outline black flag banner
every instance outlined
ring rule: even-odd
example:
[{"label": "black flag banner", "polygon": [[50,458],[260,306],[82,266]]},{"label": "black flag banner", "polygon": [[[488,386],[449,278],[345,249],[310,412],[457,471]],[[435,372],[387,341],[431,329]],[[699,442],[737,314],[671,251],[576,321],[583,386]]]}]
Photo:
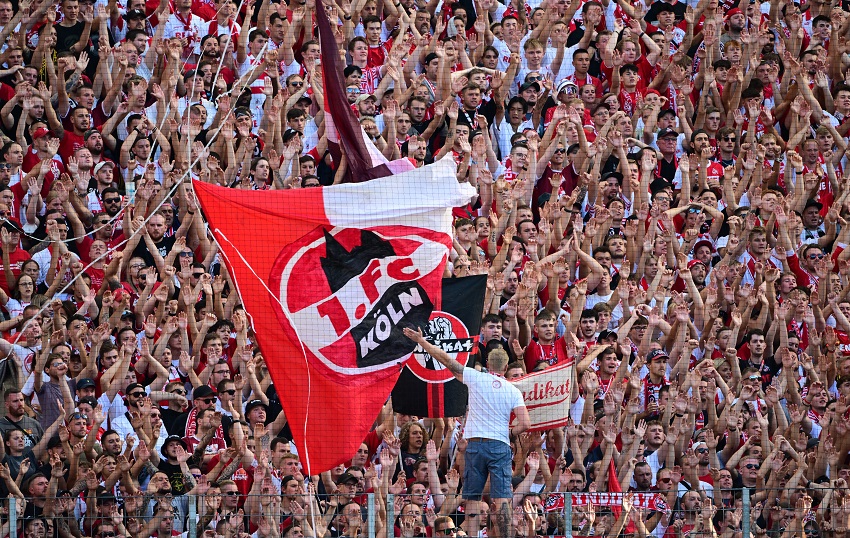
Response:
[{"label": "black flag banner", "polygon": [[[428,325],[423,330],[428,341],[440,347],[457,360],[465,365],[472,366],[479,337],[487,279],[487,274],[460,278],[442,279],[442,307],[431,314]],[[414,351],[413,359],[407,362],[392,392],[393,410],[398,413],[413,415],[420,417],[460,417],[466,412],[468,395],[466,386],[459,381],[444,367],[418,347]]]}]

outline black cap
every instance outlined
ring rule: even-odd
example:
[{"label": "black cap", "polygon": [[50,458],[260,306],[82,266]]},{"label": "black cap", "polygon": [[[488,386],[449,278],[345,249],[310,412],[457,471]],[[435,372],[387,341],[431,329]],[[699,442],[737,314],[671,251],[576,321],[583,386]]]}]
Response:
[{"label": "black cap", "polygon": [[146,19],[147,16],[144,10],[137,9],[133,10],[128,10],[123,16],[124,20],[139,19]]},{"label": "black cap", "polygon": [[131,383],[127,388],[125,394],[130,394],[135,389],[139,388],[143,390],[145,390],[145,386],[139,383]]},{"label": "black cap", "polygon": [[291,128],[287,128],[284,132],[282,136],[282,139],[284,143],[286,143],[297,135],[303,134],[296,130]]},{"label": "black cap", "polygon": [[268,405],[263,402],[264,401],[257,399],[249,401],[246,405],[245,412],[246,416],[252,410],[256,407],[260,406],[267,410],[268,410]]},{"label": "black cap", "polygon": [[177,435],[169,435],[165,440],[161,448],[161,454],[167,458],[166,450],[170,442],[179,442],[181,446],[182,446],[184,450],[188,450],[187,445],[183,438]]},{"label": "black cap", "polygon": [[438,58],[438,55],[433,52],[426,55],[424,63],[427,64],[434,60]]},{"label": "black cap", "polygon": [[101,486],[98,486],[96,493],[97,504],[102,505],[104,504],[115,503],[117,502],[115,495],[109,490]]},{"label": "black cap", "polygon": [[622,185],[624,178],[623,174],[615,171],[613,172],[608,172],[602,175],[600,181],[602,182],[607,181],[607,179],[612,177],[616,179],[618,183]]},{"label": "black cap", "polygon": [[819,211],[823,209],[823,204],[814,199],[809,198],[806,203],[804,210],[810,207],[817,207]]},{"label": "black cap", "polygon": [[521,93],[525,91],[530,88],[534,88],[535,90],[539,92],[541,88],[540,89],[540,84],[537,82],[526,82],[521,85],[519,89],[519,93]]},{"label": "black cap", "polygon": [[651,351],[647,354],[646,361],[648,363],[659,357],[664,358],[665,360],[669,359],[668,354],[662,350],[656,349]]},{"label": "black cap", "polygon": [[359,478],[351,474],[351,473],[347,471],[341,475],[337,482],[339,484],[343,484],[352,482],[355,483],[359,483]]},{"label": "black cap", "polygon": [[674,9],[673,5],[666,2],[658,2],[658,4],[656,10],[656,14],[664,12],[671,12],[675,13],[675,9]]},{"label": "black cap", "polygon": [[[672,136],[678,138],[679,134],[676,130],[669,127],[659,130],[657,137],[659,139]],[[667,5],[666,3],[662,2]]]},{"label": "black cap", "polygon": [[94,380],[90,378],[82,378],[77,382],[76,387],[77,390],[88,388],[96,386]]},{"label": "black cap", "polygon": [[605,329],[600,332],[598,337],[597,340],[598,341],[612,337],[617,337],[617,333],[613,331]]},{"label": "black cap", "polygon": [[203,385],[198,387],[193,390],[192,397],[194,399],[198,399],[216,395],[215,391],[207,385]]},{"label": "black cap", "polygon": [[662,190],[668,188],[672,188],[673,186],[672,182],[671,182],[665,178],[658,177],[650,183],[650,191],[653,195]]},{"label": "black cap", "polygon": [[18,219],[11,217],[12,218],[3,219],[3,227],[8,231],[13,232],[17,231],[22,233],[23,231],[20,223]]}]

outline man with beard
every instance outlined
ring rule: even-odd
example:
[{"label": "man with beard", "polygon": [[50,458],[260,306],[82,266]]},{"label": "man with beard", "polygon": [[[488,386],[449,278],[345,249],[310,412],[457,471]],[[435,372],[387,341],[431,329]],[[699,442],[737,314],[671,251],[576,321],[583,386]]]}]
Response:
[{"label": "man with beard", "polygon": [[[157,471],[149,464],[149,470],[155,471],[147,486],[147,495],[149,499],[144,511],[144,516],[148,521],[155,516],[173,518],[174,524],[173,530],[181,534],[185,529],[185,524],[188,513],[189,500],[192,496],[205,494],[209,488],[208,482],[203,477],[196,483],[191,474],[187,477],[187,486],[191,486],[185,494],[174,496],[170,480],[166,473]],[[161,514],[162,511],[173,513],[166,516]],[[173,510],[168,510],[169,505]]]},{"label": "man with beard", "polygon": [[[124,234],[115,228],[118,221],[109,216],[107,212],[100,212],[93,217],[92,224],[92,232],[89,234],[85,234],[81,224],[74,214],[69,214],[69,218],[73,221],[77,221],[74,226],[74,235],[78,237],[77,242],[79,252],[84,253],[88,253],[91,245],[94,241],[103,241],[110,250],[118,247],[124,242]],[[113,199],[121,200],[117,190],[113,187],[109,187],[104,193],[104,198],[110,201],[110,205],[115,205]],[[98,167],[106,167],[106,163],[100,163]],[[102,174],[105,171],[101,168],[98,172]]]},{"label": "man with beard", "polygon": [[[147,394],[143,385],[136,383],[129,384],[124,392],[126,395],[124,401],[126,411],[112,418],[110,422],[112,429],[119,433],[122,439],[126,439],[130,434],[134,434],[135,430],[132,424],[132,415],[137,414],[141,414],[143,410],[143,406],[146,402]],[[125,348],[121,350],[126,354],[131,352]]]},{"label": "man with beard", "polygon": [[200,41],[200,54],[199,63],[206,61],[212,62],[215,67],[213,73],[213,77],[217,73],[228,85],[233,83],[235,80],[234,70],[228,64],[232,64],[232,54],[225,57],[225,61],[221,63],[221,50],[220,39],[227,43],[232,40],[231,35],[225,33],[220,36],[212,35],[207,35]]},{"label": "man with beard", "polygon": [[[150,252],[151,247],[155,248],[159,256],[165,258],[173,247],[176,240],[177,236],[185,236],[186,228],[182,227],[175,235],[170,236],[166,236],[166,219],[160,214],[155,214],[149,218],[148,222],[145,226],[147,236],[152,242],[152,246],[146,241],[140,243],[133,252],[133,256],[141,258],[145,261],[148,266],[155,266],[155,256]],[[192,219],[186,219],[187,223]]]},{"label": "man with beard", "polygon": [[4,417],[0,418],[0,432],[5,437],[8,431],[15,430],[21,430],[24,434],[24,447],[33,447],[40,441],[44,433],[40,423],[26,415],[24,397],[20,390],[15,389],[11,389],[6,391],[4,399],[6,413]]},{"label": "man with beard", "polygon": [[72,130],[64,130],[60,137],[61,141],[59,149],[59,155],[66,164],[77,149],[85,146],[84,134],[91,128],[91,115],[89,109],[79,106],[72,111],[70,119]]},{"label": "man with beard", "polygon": [[413,162],[415,167],[418,168],[424,166],[427,154],[427,145],[423,139],[420,136],[416,135],[407,140],[402,146],[402,155],[406,157]]},{"label": "man with beard", "polygon": [[[91,214],[107,213],[107,208],[103,198],[108,195],[110,189],[115,190],[113,182],[114,176],[113,171],[116,163],[106,160],[104,160],[94,165],[93,173],[91,178],[88,182],[85,200],[86,207]],[[116,207],[120,207],[120,195],[118,204],[112,204],[110,208],[114,211]]]},{"label": "man with beard", "polygon": [[113,162],[104,155],[104,144],[103,137],[97,129],[89,129],[84,135],[85,147],[90,151],[94,165],[95,166],[101,162]]}]

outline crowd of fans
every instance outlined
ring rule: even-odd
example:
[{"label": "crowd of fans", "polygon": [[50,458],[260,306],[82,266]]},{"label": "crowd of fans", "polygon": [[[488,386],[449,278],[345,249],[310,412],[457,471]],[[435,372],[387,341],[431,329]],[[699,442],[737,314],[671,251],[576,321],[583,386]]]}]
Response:
[{"label": "crowd of fans", "polygon": [[[623,0],[322,0],[337,38],[322,51],[316,37],[316,0],[148,0],[0,0],[0,306],[0,387],[2,391],[0,494],[15,500],[17,528],[10,529],[10,503],[0,503],[0,535],[33,537],[192,536],[235,538],[366,536],[370,493],[377,536],[724,536],[845,536],[850,529],[850,190],[845,172],[850,110],[850,15],[841,1]],[[463,417],[425,418],[395,414],[389,402],[351,461],[319,476],[305,476],[278,396],[242,305],[190,189],[192,179],[248,191],[330,186],[343,176],[326,147],[321,53],[341,58],[347,99],[367,135],[388,159],[409,158],[418,168],[446,156],[458,162],[457,178],[478,188],[476,203],[455,209],[455,241],[447,275],[490,274],[476,366],[507,362],[506,378],[574,361],[569,426],[513,438],[513,514],[490,513],[489,495],[465,499]],[[624,492],[660,494],[671,510],[648,511],[627,493],[619,507],[576,505],[566,522],[562,510],[547,511],[552,492],[606,492],[614,476]],[[743,491],[749,491],[749,520],[744,522]]]}]

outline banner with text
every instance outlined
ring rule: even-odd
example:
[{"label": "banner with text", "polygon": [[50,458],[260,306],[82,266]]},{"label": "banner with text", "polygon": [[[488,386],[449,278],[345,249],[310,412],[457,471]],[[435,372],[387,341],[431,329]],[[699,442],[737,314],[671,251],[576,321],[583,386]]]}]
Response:
[{"label": "banner with text", "polygon": [[[601,492],[594,493],[572,493],[572,507],[578,507],[593,506],[622,507],[623,493]],[[670,508],[663,495],[656,493],[645,493],[633,492],[633,503],[635,507],[659,512],[670,513]],[[565,493],[550,493],[544,501],[545,511],[550,512],[558,512],[563,511],[565,504]]]},{"label": "banner with text", "polygon": [[565,426],[568,420],[571,402],[571,379],[573,363],[560,363],[556,366],[532,373],[511,381],[521,391],[529,413],[531,424],[530,431],[541,431]]}]

